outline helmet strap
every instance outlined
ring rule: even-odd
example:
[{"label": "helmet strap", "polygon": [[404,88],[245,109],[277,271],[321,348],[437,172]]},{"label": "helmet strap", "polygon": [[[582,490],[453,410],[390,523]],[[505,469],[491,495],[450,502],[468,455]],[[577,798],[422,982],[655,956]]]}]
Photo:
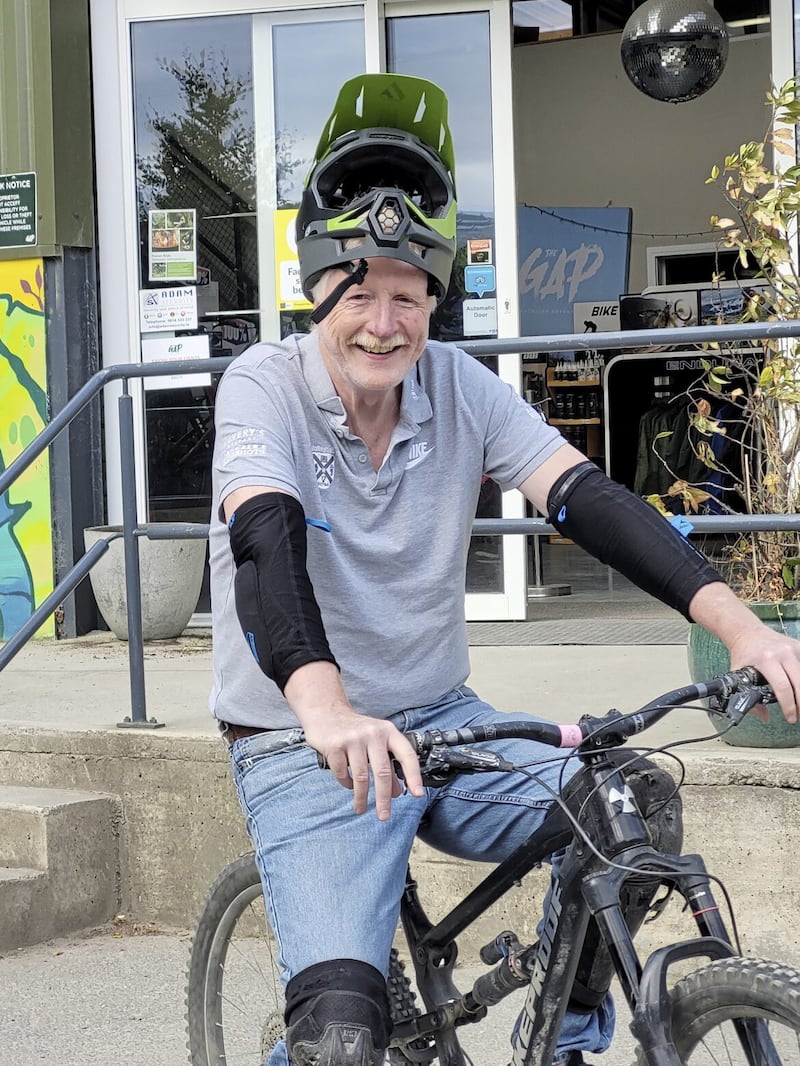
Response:
[{"label": "helmet strap", "polygon": [[368,268],[367,260],[362,258],[356,267],[353,263],[348,264],[350,271],[347,277],[340,282],[319,306],[312,311],[310,319],[313,323],[318,325],[333,309],[342,296],[351,286],[362,283],[366,275]]}]

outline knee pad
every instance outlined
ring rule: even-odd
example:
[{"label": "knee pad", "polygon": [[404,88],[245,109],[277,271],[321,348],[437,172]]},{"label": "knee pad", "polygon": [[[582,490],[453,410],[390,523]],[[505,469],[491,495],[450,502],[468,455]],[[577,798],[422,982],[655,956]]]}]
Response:
[{"label": "knee pad", "polygon": [[382,1066],[390,1034],[390,1012],[385,978],[377,969],[359,960],[337,959],[312,965],[294,976],[287,984],[285,1018],[287,1027],[286,1041],[290,1059],[294,1066]]},{"label": "knee pad", "polygon": [[[636,758],[635,752],[616,751],[609,753],[609,760],[622,771],[651,833],[654,849],[669,854],[680,854],[683,840],[682,803],[672,776],[646,758]],[[601,939],[597,924],[592,920],[588,928],[570,998],[570,1007],[579,1011],[593,1011],[599,1006],[608,990],[613,974],[613,967],[609,953]],[[638,878],[624,884],[620,893],[622,912],[631,934],[635,935],[643,923],[661,883],[655,879]],[[635,759],[630,766],[625,765]]]}]

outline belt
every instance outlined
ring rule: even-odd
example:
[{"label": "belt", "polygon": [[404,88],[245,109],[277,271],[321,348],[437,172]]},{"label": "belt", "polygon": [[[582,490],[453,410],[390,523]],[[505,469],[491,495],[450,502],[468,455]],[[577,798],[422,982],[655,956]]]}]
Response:
[{"label": "belt", "polygon": [[229,746],[238,740],[246,737],[250,737],[270,731],[262,727],[253,727],[231,723],[223,722],[222,734]]}]

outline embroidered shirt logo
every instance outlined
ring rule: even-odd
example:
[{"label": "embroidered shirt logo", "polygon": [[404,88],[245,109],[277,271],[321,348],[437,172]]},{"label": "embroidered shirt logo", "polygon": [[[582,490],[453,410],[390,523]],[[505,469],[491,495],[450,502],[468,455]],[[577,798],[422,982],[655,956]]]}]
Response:
[{"label": "embroidered shirt logo", "polygon": [[320,488],[326,489],[332,485],[334,478],[334,453],[327,451],[313,450],[313,456],[316,482]]},{"label": "embroidered shirt logo", "polygon": [[422,463],[425,459],[435,448],[429,446],[427,441],[415,443],[410,445],[409,456],[405,468],[410,469]]}]

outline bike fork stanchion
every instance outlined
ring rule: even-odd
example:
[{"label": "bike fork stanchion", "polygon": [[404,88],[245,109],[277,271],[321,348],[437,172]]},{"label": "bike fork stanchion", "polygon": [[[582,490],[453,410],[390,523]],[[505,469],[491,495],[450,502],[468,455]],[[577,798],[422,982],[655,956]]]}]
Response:
[{"label": "bike fork stanchion", "polygon": [[132,398],[128,391],[128,382],[124,379],[122,394],[119,399],[123,525],[129,667],[131,691],[131,716],[116,724],[121,728],[158,728],[166,724],[153,718],[147,719],[146,706],[139,555],[134,455],[134,439]]}]

